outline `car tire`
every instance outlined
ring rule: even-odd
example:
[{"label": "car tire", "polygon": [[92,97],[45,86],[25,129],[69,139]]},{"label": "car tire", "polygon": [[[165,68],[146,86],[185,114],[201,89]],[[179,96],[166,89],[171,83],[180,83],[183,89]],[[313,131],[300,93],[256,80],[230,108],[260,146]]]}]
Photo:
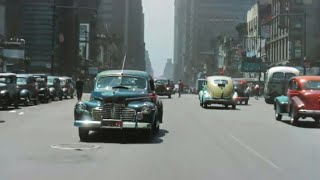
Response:
[{"label": "car tire", "polygon": [[246,100],[245,103],[245,105],[248,105],[248,100]]},{"label": "car tire", "polygon": [[171,95],[168,95],[168,98],[171,99]]},{"label": "car tire", "polygon": [[38,105],[38,99],[37,97],[34,101],[33,99],[33,104],[36,105]]},{"label": "car tire", "polygon": [[67,99],[69,97],[65,96],[64,95],[64,99]]},{"label": "car tire", "polygon": [[232,109],[236,109],[236,105],[232,105]]},{"label": "car tire", "polygon": [[28,95],[24,102],[24,106],[28,106],[30,101],[30,99]]},{"label": "car tire", "polygon": [[208,108],[208,104],[207,103],[203,103],[203,108],[207,109]]},{"label": "car tire", "polygon": [[320,118],[315,118],[314,121],[314,127],[316,128],[320,127]]},{"label": "car tire", "polygon": [[63,100],[63,96],[60,96],[59,99],[61,102]]},{"label": "car tire", "polygon": [[228,106],[230,105],[225,105],[225,108],[228,109]]},{"label": "car tire", "polygon": [[275,118],[277,121],[281,121],[282,119],[282,115],[280,114],[275,113]]},{"label": "car tire", "polygon": [[88,142],[89,136],[89,130],[82,128],[80,128],[78,129],[80,141],[83,142]]}]

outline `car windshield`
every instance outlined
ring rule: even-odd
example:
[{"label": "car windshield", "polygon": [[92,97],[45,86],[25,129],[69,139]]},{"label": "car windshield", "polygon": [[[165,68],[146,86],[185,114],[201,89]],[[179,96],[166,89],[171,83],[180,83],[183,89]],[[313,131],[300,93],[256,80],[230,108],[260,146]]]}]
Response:
[{"label": "car windshield", "polygon": [[168,80],[156,80],[155,83],[157,85],[159,85],[168,84]]},{"label": "car windshield", "polygon": [[54,79],[49,78],[47,81],[48,86],[49,85],[53,85]]},{"label": "car windshield", "polygon": [[0,77],[0,83],[7,84],[13,83],[12,82],[12,78],[8,77]]},{"label": "car windshield", "polygon": [[114,88],[123,88],[133,90],[143,90],[147,88],[147,80],[143,78],[138,77],[124,76],[104,76],[106,77],[101,77],[97,79],[95,89],[95,91],[109,91],[113,89]]},{"label": "car windshield", "polygon": [[19,85],[23,85],[27,84],[27,78],[23,77],[18,77],[17,80],[17,84]]},{"label": "car windshield", "polygon": [[320,90],[320,81],[309,81],[305,83],[304,86],[306,90]]},{"label": "car windshield", "polygon": [[228,84],[228,81],[226,80],[214,80],[214,84],[224,84],[224,85]]},{"label": "car windshield", "polygon": [[60,79],[60,85],[66,85],[67,80],[65,79]]}]

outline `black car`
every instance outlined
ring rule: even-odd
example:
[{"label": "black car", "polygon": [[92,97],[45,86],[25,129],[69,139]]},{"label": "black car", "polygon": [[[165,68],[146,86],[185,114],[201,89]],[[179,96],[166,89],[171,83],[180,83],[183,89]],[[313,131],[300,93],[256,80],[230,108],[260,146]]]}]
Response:
[{"label": "black car", "polygon": [[158,79],[156,80],[155,81],[155,91],[157,95],[162,96],[168,96],[168,98],[171,98],[172,94],[174,94],[174,85],[171,80],[165,79]]},{"label": "black car", "polygon": [[36,79],[30,74],[18,74],[17,77],[17,86],[19,93],[20,102],[24,104],[25,105],[29,105],[30,102],[33,102],[34,105],[37,105],[39,100],[37,82],[36,84]]},{"label": "black car", "polygon": [[0,107],[4,108],[5,109],[9,106],[13,105],[16,108],[18,108],[19,104],[19,100],[17,88],[16,79],[16,74],[10,73],[0,73]]},{"label": "black car", "polygon": [[48,76],[47,79],[47,85],[49,89],[50,95],[51,100],[53,101],[57,99],[62,100],[63,98],[63,94],[62,89],[60,83],[60,79],[58,77],[52,76]]},{"label": "black car", "polygon": [[75,91],[74,84],[75,84],[71,77],[59,77],[60,81],[60,83],[63,93],[64,98],[67,99],[69,96],[72,99],[74,96]]},{"label": "black car", "polygon": [[237,96],[237,101],[239,104],[243,104],[243,103],[247,105],[248,105],[249,98],[250,94],[246,90],[248,86],[248,84],[246,80],[242,79],[233,79],[234,89],[236,93],[237,91],[238,98]]},{"label": "black car", "polygon": [[40,100],[42,102],[48,103],[50,98],[50,92],[47,84],[48,76],[44,74],[34,74],[32,75],[35,79],[37,84],[38,90],[39,101]]}]

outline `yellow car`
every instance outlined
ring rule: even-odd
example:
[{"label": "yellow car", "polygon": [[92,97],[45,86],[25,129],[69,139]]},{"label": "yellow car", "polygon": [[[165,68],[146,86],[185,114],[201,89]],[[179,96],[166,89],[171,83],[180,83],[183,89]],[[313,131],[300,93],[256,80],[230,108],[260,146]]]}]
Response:
[{"label": "yellow car", "polygon": [[223,76],[211,76],[206,78],[206,80],[203,84],[203,88],[202,89],[199,93],[200,106],[204,107],[202,108],[206,108],[209,106],[207,105],[216,104],[221,104],[225,106],[227,109],[231,104],[232,108],[232,109],[236,109],[237,99],[237,94],[234,90],[234,88],[233,81],[231,77]]}]

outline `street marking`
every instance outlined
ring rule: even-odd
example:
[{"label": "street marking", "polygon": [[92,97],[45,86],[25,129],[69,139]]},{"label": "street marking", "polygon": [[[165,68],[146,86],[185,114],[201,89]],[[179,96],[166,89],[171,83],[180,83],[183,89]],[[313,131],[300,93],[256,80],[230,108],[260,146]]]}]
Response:
[{"label": "street marking", "polygon": [[10,113],[16,113],[16,110],[12,110],[10,111],[8,112]]},{"label": "street marking", "polygon": [[102,147],[98,145],[84,144],[53,144],[55,145],[51,145],[51,148],[55,149],[68,150],[73,150],[77,151],[90,150],[101,148]]},{"label": "street marking", "polygon": [[24,115],[24,112],[21,112],[17,115]]},{"label": "street marking", "polygon": [[265,162],[266,163],[270,165],[272,167],[278,170],[280,170],[280,168],[274,163],[270,160],[266,158],[255,150],[249,146],[247,145],[243,142],[231,134],[230,133],[230,137],[235,141],[241,145],[243,147]]}]

